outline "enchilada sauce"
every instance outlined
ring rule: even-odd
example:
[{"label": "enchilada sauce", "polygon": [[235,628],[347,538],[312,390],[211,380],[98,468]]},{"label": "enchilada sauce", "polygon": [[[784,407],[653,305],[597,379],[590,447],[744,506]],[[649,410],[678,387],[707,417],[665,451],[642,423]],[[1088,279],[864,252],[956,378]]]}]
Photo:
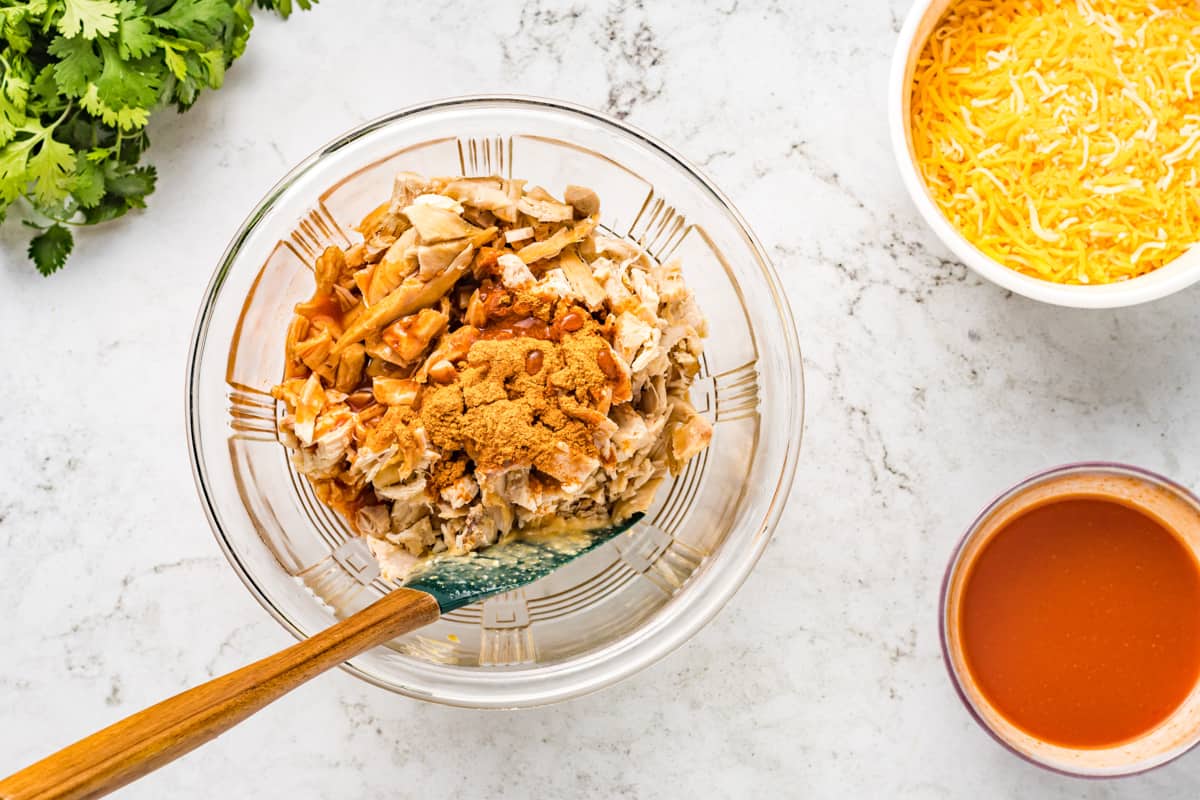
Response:
[{"label": "enchilada sauce", "polygon": [[1200,676],[1200,567],[1176,534],[1151,517],[1115,501],[1091,497],[1069,497],[1034,508],[1007,523],[984,547],[970,567],[960,600],[960,639],[969,670],[989,703],[1013,724],[1042,741],[1066,747],[1099,749],[1138,737],[1166,719],[1190,693]]}]

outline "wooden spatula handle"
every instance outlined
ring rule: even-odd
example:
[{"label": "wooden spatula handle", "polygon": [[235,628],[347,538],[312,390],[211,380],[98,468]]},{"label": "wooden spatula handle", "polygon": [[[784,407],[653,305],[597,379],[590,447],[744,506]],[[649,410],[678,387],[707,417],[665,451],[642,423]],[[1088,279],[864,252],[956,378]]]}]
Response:
[{"label": "wooden spatula handle", "polygon": [[0,800],[71,800],[100,797],[193,750],[315,676],[368,649],[435,621],[441,613],[435,599],[427,593],[399,588],[363,610],[308,639],[278,653],[175,696],[116,723],[0,781]]}]

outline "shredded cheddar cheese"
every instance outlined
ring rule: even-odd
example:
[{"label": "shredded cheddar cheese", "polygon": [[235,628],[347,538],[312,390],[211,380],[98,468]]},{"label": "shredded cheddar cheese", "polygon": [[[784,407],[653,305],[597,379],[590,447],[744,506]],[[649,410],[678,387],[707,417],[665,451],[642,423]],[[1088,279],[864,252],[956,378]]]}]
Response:
[{"label": "shredded cheddar cheese", "polygon": [[1095,284],[1124,280],[1149,272],[1176,258],[1200,240],[1200,1],[1184,0],[958,0],[939,21],[917,63],[912,89],[911,125],[918,166],[937,204],[968,240],[986,254],[1017,271],[1060,283]]}]

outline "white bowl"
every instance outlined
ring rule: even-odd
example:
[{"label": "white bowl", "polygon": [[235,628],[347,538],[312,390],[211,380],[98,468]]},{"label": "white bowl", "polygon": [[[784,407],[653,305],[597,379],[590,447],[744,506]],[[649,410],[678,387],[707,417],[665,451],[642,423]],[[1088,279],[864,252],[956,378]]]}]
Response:
[{"label": "white bowl", "polygon": [[1154,271],[1127,281],[1100,285],[1065,285],[1039,279],[1015,271],[986,255],[969,242],[938,208],[917,168],[910,138],[911,82],[917,59],[934,27],[953,0],[916,0],[899,35],[889,83],[889,124],[894,152],[904,184],[923,217],[952,252],[978,274],[1004,288],[1029,298],[1060,306],[1082,308],[1110,308],[1130,306],[1154,300],[1181,290],[1200,280],[1200,247],[1194,247],[1183,255]]}]

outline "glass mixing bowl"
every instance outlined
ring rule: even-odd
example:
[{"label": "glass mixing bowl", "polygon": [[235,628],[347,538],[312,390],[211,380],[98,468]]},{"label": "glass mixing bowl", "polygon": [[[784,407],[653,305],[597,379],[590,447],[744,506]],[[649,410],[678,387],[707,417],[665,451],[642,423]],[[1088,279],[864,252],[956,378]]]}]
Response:
[{"label": "glass mixing bowl", "polygon": [[463,706],[516,707],[548,703],[598,689],[643,668],[684,642],[717,612],[743,582],[767,544],[790,489],[799,449],[803,411],[801,363],[792,316],[768,258],[735,209],[712,184],[667,147],[627,125],[592,111],[555,102],[511,97],[470,97],[412,107],[366,124],[329,143],[290,172],[251,213],[226,250],[206,292],[193,335],[186,397],[190,454],[203,506],[223,550],[252,593],[287,629],[302,638],[365,606],[389,590],[364,545],[293,470],[275,431],[281,411],[268,391],[282,376],[284,336],[294,305],[312,294],[314,257],[329,243],[346,243],[353,225],[388,195],[396,171],[520,177],[558,194],[571,182],[599,192],[604,228],[638,243],[660,258],[679,257],[711,328],[692,401],[715,425],[712,443],[681,475],[662,486],[646,519],[627,534],[524,589],[447,614],[437,623],[354,659],[345,668],[367,681],[412,697]]}]

